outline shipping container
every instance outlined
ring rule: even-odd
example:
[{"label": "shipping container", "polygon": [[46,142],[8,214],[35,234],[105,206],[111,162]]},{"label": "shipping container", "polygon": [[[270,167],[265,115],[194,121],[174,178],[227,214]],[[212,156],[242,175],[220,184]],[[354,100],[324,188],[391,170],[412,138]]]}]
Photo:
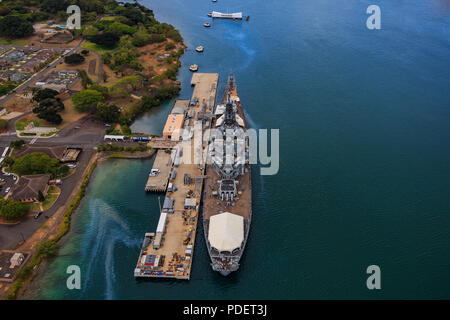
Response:
[{"label": "shipping container", "polygon": [[148,142],[152,139],[148,137],[139,136],[135,136],[131,138],[133,139],[132,140],[136,142],[137,141]]},{"label": "shipping container", "polygon": [[154,241],[153,244],[154,249],[159,249],[161,247],[162,237],[162,233],[156,233],[156,236]]},{"label": "shipping container", "polygon": [[167,213],[165,212],[161,212],[160,218],[158,223],[157,230],[156,229],[157,234],[160,233],[164,233],[165,231],[166,224],[167,218]]}]

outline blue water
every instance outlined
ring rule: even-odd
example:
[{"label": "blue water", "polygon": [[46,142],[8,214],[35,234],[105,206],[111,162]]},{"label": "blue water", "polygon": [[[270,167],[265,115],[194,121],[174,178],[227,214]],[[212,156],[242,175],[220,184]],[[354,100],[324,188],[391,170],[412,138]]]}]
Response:
[{"label": "blue water", "polygon": [[[72,232],[66,239],[61,256],[52,261],[43,277],[35,283],[34,298],[109,299],[236,299],[245,298],[294,299],[328,298],[335,299],[450,298],[450,196],[450,30],[450,2],[442,0],[416,1],[359,0],[257,1],[220,0],[216,2],[188,0],[155,0],[141,2],[154,10],[158,20],[170,23],[180,30],[188,49],[182,59],[183,64],[178,77],[182,84],[181,98],[191,97],[189,64],[197,63],[201,72],[220,72],[219,98],[223,94],[226,77],[232,71],[237,79],[239,93],[253,128],[280,128],[280,172],[274,176],[260,176],[257,167],[253,172],[253,220],[249,242],[240,271],[224,279],[211,271],[202,233],[197,238],[192,277],[191,281],[135,281],[133,272],[143,234],[155,229],[158,217],[157,196],[144,194],[143,188],[152,160],[115,160],[100,164],[96,170],[87,195],[77,213]],[[172,103],[166,103],[136,121],[132,129],[141,132],[160,133]],[[251,20],[239,22],[214,20],[211,28],[204,28],[202,24],[210,19],[205,15],[214,9],[244,12]],[[71,264],[81,265],[83,279],[81,291],[67,291],[65,268]],[[366,29],[366,7],[378,3],[382,13],[382,29],[374,31]],[[382,288],[379,292],[366,289],[366,268],[371,264],[380,265]],[[204,53],[198,54],[193,49],[200,44],[205,47]]]}]

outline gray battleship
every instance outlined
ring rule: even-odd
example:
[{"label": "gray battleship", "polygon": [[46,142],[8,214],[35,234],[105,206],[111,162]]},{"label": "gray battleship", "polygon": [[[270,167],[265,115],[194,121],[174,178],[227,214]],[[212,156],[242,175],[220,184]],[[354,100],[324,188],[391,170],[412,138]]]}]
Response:
[{"label": "gray battleship", "polygon": [[206,176],[203,194],[203,224],[206,242],[211,260],[212,269],[225,276],[237,270],[247,242],[252,216],[251,189],[251,170],[248,158],[248,140],[245,135],[247,127],[243,109],[237,91],[236,83],[233,75],[230,74],[222,104],[216,106],[213,117],[212,126],[216,133],[211,136],[208,151],[209,160],[206,169]]}]

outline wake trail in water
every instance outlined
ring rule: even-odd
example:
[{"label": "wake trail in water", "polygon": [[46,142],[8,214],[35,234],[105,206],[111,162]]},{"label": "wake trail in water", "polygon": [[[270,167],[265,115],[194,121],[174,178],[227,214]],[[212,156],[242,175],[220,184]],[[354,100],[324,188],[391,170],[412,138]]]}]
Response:
[{"label": "wake trail in water", "polygon": [[106,284],[104,291],[104,295],[105,299],[115,299],[115,283],[116,279],[114,250],[120,243],[129,248],[134,248],[139,247],[140,240],[133,237],[128,225],[121,217],[120,213],[101,199],[94,199],[89,202],[88,207],[91,219],[88,226],[88,231],[83,240],[82,261],[87,267],[85,274],[82,295],[86,294],[90,285],[99,281],[95,278],[94,271],[99,263],[104,265],[104,280]]}]

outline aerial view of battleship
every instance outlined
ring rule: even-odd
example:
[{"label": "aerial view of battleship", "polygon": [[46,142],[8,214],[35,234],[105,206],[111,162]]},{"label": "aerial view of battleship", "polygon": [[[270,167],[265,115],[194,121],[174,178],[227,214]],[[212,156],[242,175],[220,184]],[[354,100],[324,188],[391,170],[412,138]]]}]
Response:
[{"label": "aerial view of battleship", "polygon": [[[209,154],[211,160],[207,166],[203,200],[203,224],[206,242],[210,257],[212,269],[223,275],[227,275],[239,269],[239,262],[243,254],[248,237],[252,216],[250,164],[248,162],[248,141],[243,134],[247,127],[243,110],[237,91],[236,83],[233,75],[230,74],[222,104],[216,105],[212,126],[218,133],[211,140],[225,141],[221,148],[217,148],[216,141],[211,141],[209,148]],[[232,132],[234,137],[228,135]]]}]

